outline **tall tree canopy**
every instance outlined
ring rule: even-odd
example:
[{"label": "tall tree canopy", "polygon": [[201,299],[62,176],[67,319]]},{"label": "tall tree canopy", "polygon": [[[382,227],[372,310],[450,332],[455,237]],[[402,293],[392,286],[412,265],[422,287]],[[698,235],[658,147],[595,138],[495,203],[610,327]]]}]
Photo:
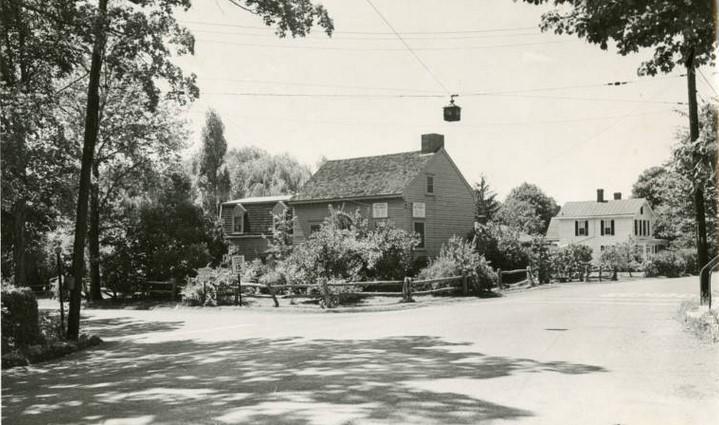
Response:
[{"label": "tall tree canopy", "polygon": [[474,184],[475,217],[475,220],[483,224],[494,220],[495,216],[499,210],[500,204],[496,198],[497,194],[493,192],[488,183],[484,175],[480,177],[480,182]]},{"label": "tall tree canopy", "polygon": [[518,230],[531,234],[544,234],[551,220],[559,211],[559,207],[554,199],[543,192],[538,186],[526,182],[512,189],[498,211],[498,218],[500,222]]},{"label": "tall tree canopy", "polygon": [[653,50],[652,57],[644,61],[639,70],[639,74],[654,75],[660,72],[666,73],[672,71],[676,65],[684,67],[689,60],[696,66],[712,63],[714,59],[714,48],[716,44],[714,25],[716,14],[716,2],[712,0],[686,0],[682,1],[660,0],[617,0],[613,1],[591,0],[522,0],[535,5],[552,4],[556,7],[541,16],[541,30],[552,30],[556,33],[574,35],[607,51],[611,41],[620,55],[635,53],[644,48]]},{"label": "tall tree canopy", "polygon": [[252,196],[265,196],[295,193],[309,178],[311,174],[309,168],[287,154],[273,155],[257,147],[245,147],[238,149],[231,149],[226,156],[226,164],[230,172],[232,198],[240,198]]},{"label": "tall tree canopy", "polygon": [[220,202],[226,200],[229,193],[229,175],[227,169],[223,167],[225,155],[227,151],[227,142],[224,136],[224,125],[218,113],[210,108],[206,115],[205,125],[202,131],[202,143],[200,151],[198,185],[201,190],[203,208],[213,217],[217,217]]}]

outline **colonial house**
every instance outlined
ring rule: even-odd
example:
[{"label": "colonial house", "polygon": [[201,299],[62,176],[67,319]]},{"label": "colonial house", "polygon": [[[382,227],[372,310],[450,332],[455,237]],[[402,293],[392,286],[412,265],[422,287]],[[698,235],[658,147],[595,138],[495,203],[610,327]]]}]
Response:
[{"label": "colonial house", "polygon": [[263,258],[267,249],[267,241],[264,237],[270,234],[269,230],[273,224],[273,216],[292,213],[287,205],[291,195],[252,197],[223,202],[220,208],[220,215],[222,222],[224,236],[231,246],[231,251],[239,255],[244,255],[246,259]]},{"label": "colonial house", "polygon": [[571,244],[581,244],[589,246],[593,249],[593,260],[598,261],[602,252],[606,247],[627,241],[632,237],[640,250],[640,254],[645,258],[661,249],[664,241],[652,237],[655,221],[655,216],[647,201],[643,198],[623,199],[621,193],[614,193],[614,200],[604,200],[604,189],[598,189],[596,201],[567,202],[551,221],[546,234],[546,239],[561,247]]},{"label": "colonial house", "polygon": [[318,229],[329,212],[330,205],[348,212],[359,211],[374,226],[382,222],[391,222],[399,228],[418,234],[421,241],[414,255],[432,257],[438,255],[441,246],[453,235],[465,235],[473,229],[474,215],[473,190],[444,148],[444,136],[439,134],[426,134],[421,136],[421,150],[394,154],[326,161],[311,178],[289,202],[296,217],[293,238],[296,244]]}]

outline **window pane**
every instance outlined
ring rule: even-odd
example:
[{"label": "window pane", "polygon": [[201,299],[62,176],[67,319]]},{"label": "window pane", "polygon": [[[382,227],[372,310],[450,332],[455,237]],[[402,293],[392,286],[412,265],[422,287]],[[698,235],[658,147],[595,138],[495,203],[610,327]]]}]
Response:
[{"label": "window pane", "polygon": [[424,248],[425,244],[425,226],[423,222],[415,222],[414,225],[414,229],[415,233],[417,233],[420,239],[420,242],[417,248]]},{"label": "window pane", "polygon": [[374,203],[373,206],[373,218],[387,218],[388,216],[388,204],[386,203]]},{"label": "window pane", "polygon": [[426,190],[427,193],[434,193],[434,180],[433,176],[427,176],[426,181],[427,185]]},{"label": "window pane", "polygon": [[413,217],[416,218],[425,218],[426,209],[425,204],[425,203],[420,202],[416,202],[414,203],[413,204]]}]

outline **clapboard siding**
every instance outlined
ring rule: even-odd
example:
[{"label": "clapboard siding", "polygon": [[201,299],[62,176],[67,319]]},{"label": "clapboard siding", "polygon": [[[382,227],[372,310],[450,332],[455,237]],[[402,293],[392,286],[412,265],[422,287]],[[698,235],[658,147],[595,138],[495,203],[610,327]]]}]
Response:
[{"label": "clapboard siding", "polygon": [[246,260],[252,260],[256,258],[264,258],[268,247],[267,240],[260,236],[251,236],[253,237],[228,238],[228,242],[232,245],[230,251],[235,255],[244,255]]},{"label": "clapboard siding", "polygon": [[[474,203],[472,190],[452,162],[448,154],[443,149],[436,153],[425,169],[405,190],[404,198],[409,206],[408,220],[414,221],[411,217],[411,203],[416,202],[424,202],[426,206],[425,230],[426,234],[426,254],[431,257],[438,255],[442,244],[446,242],[452,235],[464,236],[472,230],[474,219]],[[434,195],[426,194],[426,175],[434,175]]]},{"label": "clapboard siding", "polygon": [[388,205],[388,217],[386,220],[393,222],[399,228],[407,229],[408,223],[408,207],[402,198],[389,199],[385,198],[379,198],[377,199],[347,200],[339,200],[331,202],[325,202],[306,204],[294,204],[293,206],[296,219],[294,225],[294,234],[293,241],[296,243],[303,241],[310,233],[310,226],[314,224],[321,224],[324,219],[329,216],[329,205],[337,209],[341,209],[348,213],[353,213],[358,210],[363,217],[367,218],[370,226],[374,228],[375,222],[379,221],[372,218],[372,204],[376,202],[386,202]]}]

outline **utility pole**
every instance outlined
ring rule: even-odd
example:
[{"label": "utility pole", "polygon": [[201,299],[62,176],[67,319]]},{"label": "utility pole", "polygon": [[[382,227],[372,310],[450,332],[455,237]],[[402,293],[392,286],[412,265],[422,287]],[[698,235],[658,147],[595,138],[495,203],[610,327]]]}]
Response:
[{"label": "utility pole", "polygon": [[[695,210],[696,226],[696,236],[698,268],[701,270],[708,262],[708,249],[707,244],[705,215],[704,194],[702,182],[694,180],[693,185],[693,193]],[[687,72],[688,94],[690,129],[690,138],[691,142],[695,142],[699,137],[699,129],[696,84],[696,74],[694,60],[694,52],[692,48],[689,58],[686,63]],[[700,274],[700,304],[704,305],[709,303],[710,292],[710,287],[709,274]],[[698,160],[696,153],[694,161]]]}]

